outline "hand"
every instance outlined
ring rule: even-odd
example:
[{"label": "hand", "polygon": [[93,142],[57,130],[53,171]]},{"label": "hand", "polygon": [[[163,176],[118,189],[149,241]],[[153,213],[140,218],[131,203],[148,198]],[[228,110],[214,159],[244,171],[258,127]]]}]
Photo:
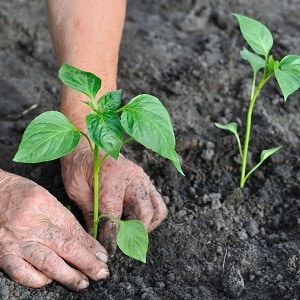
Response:
[{"label": "hand", "polygon": [[30,180],[0,170],[0,268],[4,270],[10,278],[22,285],[30,287],[41,287],[55,280],[73,290],[79,290],[88,287],[88,280],[87,276],[94,280],[106,279],[109,274],[106,263],[107,259],[107,251],[83,229],[71,213],[48,192]]},{"label": "hand", "polygon": [[[167,215],[167,210],[162,198],[151,182],[149,178],[145,173],[142,168],[133,163],[122,156],[120,156],[118,160],[108,157],[103,164],[99,176],[99,212],[113,215],[119,218],[123,217],[129,219],[138,219],[142,221],[149,232],[157,227]],[[85,140],[82,140],[77,148],[67,156],[61,159],[62,165],[62,175],[67,193],[72,200],[76,203],[83,213],[88,228],[91,233],[93,218],[93,156]],[[99,238],[102,245],[107,249],[109,253],[113,254],[116,248],[116,242],[117,224],[113,221],[109,220],[103,224],[101,222]]]}]

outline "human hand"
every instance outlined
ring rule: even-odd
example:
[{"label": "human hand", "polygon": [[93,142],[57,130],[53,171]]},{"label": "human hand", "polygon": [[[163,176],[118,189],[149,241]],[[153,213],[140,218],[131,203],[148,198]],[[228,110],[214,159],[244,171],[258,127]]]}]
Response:
[{"label": "human hand", "polygon": [[[108,157],[102,165],[99,176],[99,212],[113,215],[119,218],[123,217],[129,219],[137,219],[143,222],[148,232],[151,231],[157,227],[167,215],[167,209],[162,198],[151,182],[149,178],[145,173],[142,168],[120,155],[118,160]],[[93,226],[93,156],[85,140],[82,140],[77,148],[67,156],[61,159],[62,167],[62,175],[66,190],[69,196],[78,206],[81,210],[85,219],[88,229],[91,233]],[[102,245],[112,254],[115,252],[116,246],[117,223],[109,219],[100,224],[99,238]]]},{"label": "human hand", "polygon": [[32,181],[0,170],[0,268],[4,270],[10,278],[22,285],[36,288],[44,286],[54,280],[75,291],[88,287],[88,277],[94,280],[101,280],[107,278],[109,274],[107,266],[107,251],[83,229],[72,214],[53,196],[47,191]]}]

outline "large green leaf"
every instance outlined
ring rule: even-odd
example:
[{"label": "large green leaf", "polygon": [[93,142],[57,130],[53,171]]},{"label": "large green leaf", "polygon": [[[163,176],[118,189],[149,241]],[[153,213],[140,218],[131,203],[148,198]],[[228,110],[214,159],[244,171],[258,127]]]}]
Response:
[{"label": "large green leaf", "polygon": [[116,159],[118,158],[123,142],[124,133],[121,125],[119,116],[114,112],[107,111],[100,114],[94,113],[94,112],[87,115],[86,120],[87,127],[88,133],[92,140],[109,155]]},{"label": "large green leaf", "polygon": [[127,133],[144,146],[171,160],[179,172],[183,175],[178,156],[175,150],[175,138],[170,118],[167,110],[163,105],[156,97],[146,94],[142,94],[134,98],[122,108],[121,124]]},{"label": "large green leaf", "polygon": [[286,101],[289,95],[290,95],[296,91],[300,88],[300,56],[296,55],[287,55],[287,56],[283,58],[280,62],[276,62],[274,66],[274,70],[276,79],[278,83],[284,97],[284,101]]},{"label": "large green leaf", "polygon": [[94,99],[97,93],[101,87],[101,79],[92,73],[84,71],[67,64],[63,64],[60,68],[58,72],[58,76],[63,83],[67,86],[75,90],[83,93],[87,95],[90,99]]},{"label": "large green leaf", "polygon": [[128,256],[135,259],[140,261],[146,263],[146,257],[149,243],[147,230],[144,225],[140,221],[136,220],[126,220],[128,221],[119,220],[119,230],[117,236],[117,243],[122,252]]},{"label": "large green leaf", "polygon": [[17,162],[31,163],[35,163],[53,160],[64,156],[73,150],[79,142],[80,138],[80,133],[68,119],[61,113],[57,111],[48,111],[40,115],[33,119],[26,129],[20,144],[18,151],[14,157],[13,160]]},{"label": "large green leaf", "polygon": [[109,111],[114,111],[118,109],[121,103],[121,90],[117,90],[115,91],[111,91],[106,93],[101,96],[97,103],[100,112]]},{"label": "large green leaf", "polygon": [[260,56],[252,52],[245,48],[243,48],[240,52],[241,57],[245,60],[248,61],[252,68],[254,74],[255,74],[261,69],[265,67],[266,61]]},{"label": "large green leaf", "polygon": [[273,45],[273,38],[271,33],[265,25],[258,21],[254,19],[244,16],[237,14],[233,14],[237,19],[239,23],[241,33],[246,41],[253,50],[258,54],[263,55],[266,59],[269,53],[269,52]]}]

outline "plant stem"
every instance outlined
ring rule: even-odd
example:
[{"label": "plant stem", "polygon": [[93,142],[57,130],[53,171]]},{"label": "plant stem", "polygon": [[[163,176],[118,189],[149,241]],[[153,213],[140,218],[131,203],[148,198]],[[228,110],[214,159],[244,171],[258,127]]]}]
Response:
[{"label": "plant stem", "polygon": [[93,209],[93,236],[96,240],[97,237],[98,229],[98,224],[99,204],[99,171],[100,167],[99,156],[99,149],[97,145],[95,145],[93,153],[94,157],[93,162],[93,172],[94,186],[94,190]]},{"label": "plant stem", "polygon": [[108,156],[108,154],[105,154],[99,161],[99,148],[96,144],[93,151],[94,158],[93,163],[93,168],[94,188],[93,211],[93,236],[96,240],[98,231],[99,215],[99,172],[103,163]]},{"label": "plant stem", "polygon": [[92,151],[90,152],[94,152],[92,144],[90,138],[89,139],[88,135],[81,131],[79,131],[81,135],[85,137],[88,142],[90,150]]},{"label": "plant stem", "polygon": [[134,140],[134,138],[130,137],[128,138],[125,140],[124,139],[123,145],[124,145]]},{"label": "plant stem", "polygon": [[240,183],[240,187],[243,188],[247,179],[249,176],[246,175],[246,171],[248,154],[249,143],[250,139],[251,131],[252,116],[254,105],[261,90],[268,80],[271,78],[272,74],[270,74],[270,75],[266,77],[264,75],[258,84],[255,90],[251,94],[251,98],[247,113],[246,129],[245,136],[243,152],[242,159],[241,172]]}]

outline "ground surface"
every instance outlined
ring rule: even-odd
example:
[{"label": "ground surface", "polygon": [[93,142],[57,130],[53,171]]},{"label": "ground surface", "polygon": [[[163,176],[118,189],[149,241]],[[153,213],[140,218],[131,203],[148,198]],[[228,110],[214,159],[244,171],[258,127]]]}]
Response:
[{"label": "ground surface", "polygon": [[[151,236],[147,265],[143,265],[118,253],[110,265],[111,278],[105,282],[93,283],[87,290],[76,294],[55,283],[37,290],[19,286],[0,273],[0,299],[166,299],[199,299],[208,300],[233,299],[300,299],[300,193],[299,188],[300,174],[299,91],[285,105],[274,81],[263,94],[255,109],[251,153],[252,162],[257,160],[261,149],[280,145],[284,148],[261,167],[242,190],[238,188],[239,164],[235,142],[231,136],[214,128],[213,122],[237,121],[243,129],[251,75],[250,68],[239,58],[239,51],[244,44],[231,13],[236,12],[258,18],[273,31],[275,41],[273,53],[278,57],[291,53],[300,53],[300,4],[298,0],[271,1],[195,0],[177,1],[129,0],[127,19],[120,60],[119,84],[127,100],[139,93],[150,93],[159,97],[169,110],[175,129],[178,151],[182,158],[186,177],[179,176],[170,163],[133,144],[125,150],[125,154],[145,168],[166,200],[169,210],[168,219]],[[58,109],[59,84],[46,23],[43,1],[14,0],[0,2],[0,146],[1,168],[21,174],[38,182],[64,202],[68,203],[61,180],[59,162],[26,166],[10,162],[24,129],[33,116],[50,109]]]}]

